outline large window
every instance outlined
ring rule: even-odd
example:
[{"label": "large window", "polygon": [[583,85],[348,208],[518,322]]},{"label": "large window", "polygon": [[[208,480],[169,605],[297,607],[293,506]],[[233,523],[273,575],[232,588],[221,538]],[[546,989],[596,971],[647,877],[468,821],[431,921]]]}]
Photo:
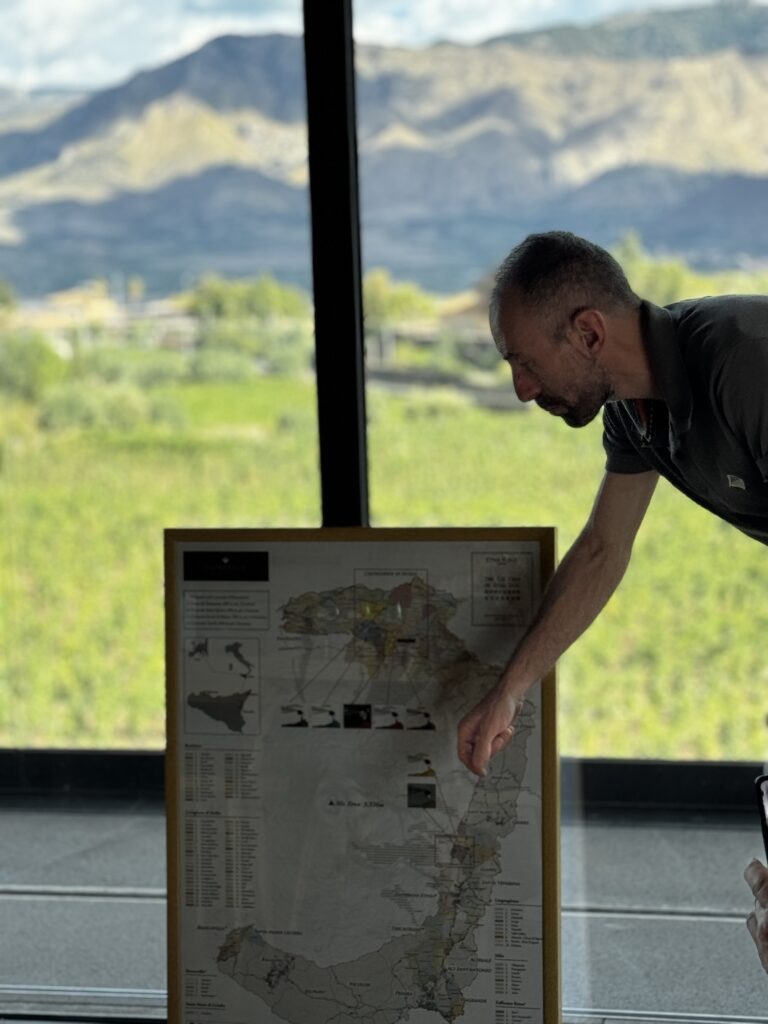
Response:
[{"label": "large window", "polygon": [[[5,81],[28,84],[0,104],[0,420],[3,572],[0,578],[0,677],[8,697],[0,714],[0,745],[160,747],[163,740],[160,545],[164,525],[316,525],[319,521],[302,38],[264,31],[301,29],[299,2],[225,16],[206,4],[150,27],[140,7],[98,34],[74,12],[35,27],[38,50],[3,54]],[[515,402],[507,372],[489,341],[484,307],[494,266],[528,230],[572,228],[615,250],[638,292],[659,303],[705,292],[766,290],[765,248],[754,222],[768,165],[759,141],[766,77],[758,43],[764,8],[721,4],[684,12],[663,11],[562,29],[482,8],[473,18],[361,1],[355,12],[372,509],[375,524],[555,523],[563,552],[582,526],[603,466],[599,425],[574,433]],[[564,753],[581,756],[741,759],[761,756],[765,564],[756,546],[662,485],[644,526],[626,582],[606,613],[561,665]],[[134,27],[135,50],[114,36]]]},{"label": "large window", "polygon": [[[553,523],[559,527],[561,555],[575,538],[590,509],[604,465],[599,422],[579,432],[515,401],[511,381],[489,338],[485,307],[494,269],[512,246],[532,231],[562,228],[587,236],[616,252],[638,294],[660,304],[704,294],[766,290],[768,247],[754,223],[768,168],[759,127],[766,100],[765,58],[756,42],[766,9],[726,3],[677,11],[645,8],[632,16],[563,27],[553,21],[587,16],[570,4],[548,6],[538,25],[509,6],[500,25],[496,5],[479,4],[437,24],[434,9],[399,17],[391,4],[356,4],[358,96],[373,522],[377,525]],[[586,637],[561,660],[562,751],[573,756],[740,760],[763,757],[766,669],[761,640],[767,621],[768,563],[758,546],[661,483],[640,536],[630,571],[617,596]]]},{"label": "large window", "polygon": [[[214,6],[189,4],[182,14],[157,16],[144,4],[103,19],[96,33],[86,9],[71,5],[35,30],[36,52],[24,55],[10,44],[0,51],[0,72],[8,83],[29,82],[31,92],[7,94],[0,107],[0,220],[0,428],[2,515],[0,594],[0,746],[161,748],[164,742],[161,531],[167,526],[318,525],[320,521],[314,381],[303,49],[300,35],[256,34],[270,11],[217,14]],[[272,23],[300,30],[301,4],[274,4]]]},{"label": "large window", "polygon": [[[0,634],[0,746],[152,748],[151,755],[2,751],[6,824],[0,909],[7,925],[0,998],[7,1016],[161,1017],[165,1011],[164,844],[161,786],[163,709],[161,529],[165,526],[316,525],[320,521],[300,5],[188,0],[173,17],[161,3],[94,0],[81,22],[74,7],[12,0],[0,62],[13,92],[0,92]],[[753,226],[766,168],[758,148],[767,77],[760,50],[762,8],[741,2],[557,31],[527,19],[509,39],[518,5],[487,2],[416,5],[358,0],[358,66],[372,511],[375,525],[557,523],[562,553],[580,529],[603,467],[598,425],[577,433],[518,405],[489,340],[484,305],[494,264],[529,229],[568,226],[615,249],[639,291],[660,303],[702,291],[764,289],[762,236]],[[732,813],[749,789],[748,766],[637,765],[564,764],[563,947],[565,1021],[716,1014],[763,1020],[764,990],[742,918],[751,905],[740,872],[761,843],[755,822]],[[763,760],[765,573],[763,550],[665,488],[656,496],[621,594],[561,666],[562,751],[584,757]],[[673,775],[661,802],[683,820],[693,806],[699,821],[645,821],[623,799],[652,803]],[[57,778],[54,807],[30,801],[46,771]],[[80,798],[113,786],[125,786],[122,802]],[[553,18],[583,15],[564,1],[547,5]],[[391,902],[414,919],[398,890]],[[704,816],[718,803],[729,817]]]}]

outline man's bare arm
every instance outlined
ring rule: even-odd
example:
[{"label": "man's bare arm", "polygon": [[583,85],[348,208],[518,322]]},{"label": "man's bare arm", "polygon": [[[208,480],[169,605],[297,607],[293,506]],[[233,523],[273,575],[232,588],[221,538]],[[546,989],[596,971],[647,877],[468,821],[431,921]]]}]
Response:
[{"label": "man's bare arm", "polygon": [[534,681],[546,674],[565,650],[589,627],[616,589],[628,566],[634,540],[658,481],[658,474],[654,471],[638,474],[605,474],[587,524],[558,567],[546,591],[534,620],[515,650],[498,683],[459,724],[459,758],[473,772],[483,776],[489,759],[509,742],[513,733],[512,723],[521,705],[522,698]]}]

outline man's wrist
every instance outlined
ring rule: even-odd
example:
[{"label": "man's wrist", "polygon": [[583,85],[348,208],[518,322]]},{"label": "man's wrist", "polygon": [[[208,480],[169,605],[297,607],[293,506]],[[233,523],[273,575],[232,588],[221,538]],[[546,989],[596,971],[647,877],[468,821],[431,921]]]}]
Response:
[{"label": "man's wrist", "polygon": [[529,679],[514,670],[507,668],[502,674],[499,681],[499,687],[504,698],[511,699],[523,700],[528,690],[535,680]]}]

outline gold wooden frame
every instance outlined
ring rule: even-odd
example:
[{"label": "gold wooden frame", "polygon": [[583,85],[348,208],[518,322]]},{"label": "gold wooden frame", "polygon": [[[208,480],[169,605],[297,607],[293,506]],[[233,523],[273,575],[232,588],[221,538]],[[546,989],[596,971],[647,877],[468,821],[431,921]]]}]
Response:
[{"label": "gold wooden frame", "polygon": [[[536,542],[539,546],[540,587],[542,592],[554,572],[556,560],[556,528],[550,527],[384,528],[354,528],[284,529],[167,529],[164,538],[165,576],[166,706],[166,748],[165,771],[168,900],[167,929],[168,951],[168,1024],[182,1024],[182,1000],[178,991],[180,935],[178,907],[180,852],[178,848],[179,822],[178,792],[179,764],[176,731],[176,711],[179,694],[177,663],[179,624],[177,620],[176,551],[178,545],[193,543],[252,543],[274,541],[318,543],[333,541],[458,541],[495,540]],[[561,1024],[560,872],[559,837],[560,778],[557,733],[557,692],[556,671],[555,667],[541,680],[542,860],[542,886],[543,1024]]]}]

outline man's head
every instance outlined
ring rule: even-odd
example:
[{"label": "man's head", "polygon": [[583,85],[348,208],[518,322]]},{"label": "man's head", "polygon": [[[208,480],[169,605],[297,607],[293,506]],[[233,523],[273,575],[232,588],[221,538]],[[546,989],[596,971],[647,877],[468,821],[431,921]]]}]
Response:
[{"label": "man's head", "polygon": [[497,347],[512,369],[515,388],[522,401],[536,400],[541,407],[563,418],[570,426],[581,426],[591,421],[605,402],[615,397],[605,357],[605,344],[611,319],[636,314],[639,303],[618,263],[608,252],[593,243],[569,233],[557,231],[531,235],[511,251],[498,270],[490,301],[490,326]]}]

